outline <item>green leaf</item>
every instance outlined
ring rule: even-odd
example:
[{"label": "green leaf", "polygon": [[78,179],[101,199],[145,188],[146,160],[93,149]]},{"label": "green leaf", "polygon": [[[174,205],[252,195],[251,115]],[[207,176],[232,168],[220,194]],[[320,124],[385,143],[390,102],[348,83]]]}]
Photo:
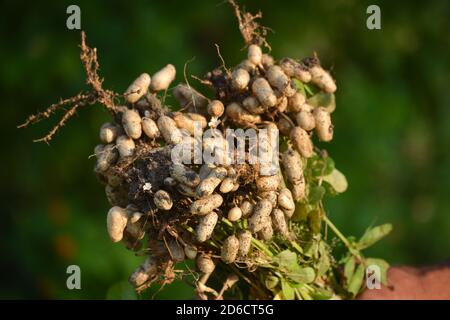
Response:
[{"label": "green leaf", "polygon": [[320,257],[318,262],[316,266],[318,276],[321,276],[325,274],[329,269],[331,265],[329,254],[329,253],[325,244],[322,240],[319,244],[319,251]]},{"label": "green leaf", "polygon": [[320,202],[325,194],[325,188],[322,186],[310,186],[308,196],[309,203],[314,204]]},{"label": "green leaf", "polygon": [[334,160],[330,157],[329,156],[325,158],[325,164],[326,166],[325,170],[324,175],[328,175],[332,173],[335,168],[335,164]]},{"label": "green leaf", "polygon": [[305,87],[303,83],[297,79],[294,79],[294,84],[299,91],[305,96],[306,96],[306,94]]},{"label": "green leaf", "polygon": [[265,277],[265,285],[267,289],[272,290],[276,288],[279,283],[279,278],[273,275],[267,275],[269,276]]},{"label": "green leaf", "polygon": [[297,269],[290,272],[286,273],[286,276],[296,283],[300,283],[307,284],[313,282],[315,279],[315,273],[314,269],[310,267],[306,267],[302,268],[298,266],[299,267],[294,269]]},{"label": "green leaf", "polygon": [[378,226],[367,230],[361,238],[357,243],[356,245],[359,250],[369,247],[390,233],[392,229],[392,225],[390,224],[385,224]]},{"label": "green leaf", "polygon": [[323,176],[323,181],[324,181],[331,185],[336,192],[341,193],[347,190],[348,184],[346,177],[339,170],[335,168],[331,173],[325,176]]},{"label": "green leaf", "polygon": [[311,258],[315,257],[318,253],[318,242],[316,241],[312,241],[306,245],[304,255],[310,258]]},{"label": "green leaf", "polygon": [[334,293],[330,291],[322,288],[316,288],[311,294],[312,298],[315,300],[328,300],[332,298],[333,294]]},{"label": "green leaf", "polygon": [[318,107],[321,106],[327,109],[328,112],[331,113],[335,110],[336,106],[335,95],[332,93],[326,93],[321,91],[309,98],[307,101],[308,104],[314,107]]},{"label": "green leaf", "polygon": [[294,300],[295,296],[295,292],[291,285],[285,280],[283,279],[281,279],[281,286],[283,295],[286,300]]},{"label": "green leaf", "polygon": [[355,270],[355,258],[353,255],[349,257],[344,266],[344,275],[346,279],[346,281],[348,284],[353,275]]},{"label": "green leaf", "polygon": [[375,265],[379,267],[380,268],[381,278],[381,283],[386,286],[387,286],[387,272],[389,268],[389,263],[382,259],[376,258],[368,258],[366,259],[365,260],[365,264],[366,268],[372,265]]},{"label": "green leaf", "polygon": [[359,264],[350,280],[348,286],[348,291],[354,296],[356,296],[360,290],[363,283],[364,278],[364,274],[365,268],[363,264]]},{"label": "green leaf", "polygon": [[298,267],[297,260],[297,254],[287,249],[281,252],[276,256],[274,257],[274,261],[278,264],[280,268],[287,270],[285,271],[290,271],[294,269],[297,265]]}]

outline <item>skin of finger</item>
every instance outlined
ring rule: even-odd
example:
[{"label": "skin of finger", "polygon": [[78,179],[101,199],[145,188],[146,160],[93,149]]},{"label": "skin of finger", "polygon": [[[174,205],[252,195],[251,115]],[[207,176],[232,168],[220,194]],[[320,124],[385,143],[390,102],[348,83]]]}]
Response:
[{"label": "skin of finger", "polygon": [[388,285],[384,286],[380,289],[366,289],[363,293],[358,296],[358,300],[418,300],[441,299],[450,299],[450,266],[440,266],[438,267],[417,268],[407,267],[394,267],[389,269],[388,274]]}]

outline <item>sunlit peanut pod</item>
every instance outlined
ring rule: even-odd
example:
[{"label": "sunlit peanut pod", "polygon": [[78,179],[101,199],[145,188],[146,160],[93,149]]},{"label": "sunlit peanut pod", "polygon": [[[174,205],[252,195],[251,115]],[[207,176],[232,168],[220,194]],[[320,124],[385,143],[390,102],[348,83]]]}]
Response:
[{"label": "sunlit peanut pod", "polygon": [[267,70],[270,66],[274,65],[274,58],[271,56],[267,54],[263,54],[262,56],[262,60],[261,62],[263,66],[263,68]]},{"label": "sunlit peanut pod", "polygon": [[238,207],[237,206],[232,208],[228,211],[227,217],[229,221],[234,222],[238,221],[242,216],[242,210]]},{"label": "sunlit peanut pod", "polygon": [[135,146],[133,139],[125,135],[122,135],[117,138],[116,143],[116,147],[119,153],[121,158],[129,157],[133,155],[134,154]]},{"label": "sunlit peanut pod", "polygon": [[267,191],[263,192],[258,192],[258,196],[263,199],[269,200],[272,206],[272,207],[276,207],[277,205],[278,196],[276,192],[277,191]]},{"label": "sunlit peanut pod", "polygon": [[315,120],[316,126],[316,132],[320,140],[323,141],[327,142],[332,140],[333,136],[333,126],[331,120],[330,114],[329,113],[325,108],[321,107],[318,107],[314,109],[313,114]]},{"label": "sunlit peanut pod", "polygon": [[156,274],[158,266],[157,260],[154,256],[150,256],[146,258],[145,262],[141,265],[133,272],[129,278],[129,283],[133,285],[135,287],[139,287],[146,283],[150,278],[151,277]]},{"label": "sunlit peanut pod", "polygon": [[204,215],[208,214],[215,209],[221,206],[223,202],[223,197],[218,194],[213,194],[204,198],[197,200],[192,203],[190,207],[190,211],[192,214],[199,215]]},{"label": "sunlit peanut pod", "polygon": [[218,220],[218,214],[214,212],[212,212],[208,214],[201,217],[200,217],[198,225],[196,227],[196,240],[199,242],[203,242],[207,240],[211,237]]},{"label": "sunlit peanut pod", "polygon": [[303,176],[302,179],[298,181],[294,184],[292,186],[292,194],[293,198],[295,201],[299,201],[304,199],[306,195],[306,186],[305,181]]},{"label": "sunlit peanut pod", "polygon": [[131,110],[127,109],[129,110],[124,111],[122,115],[122,124],[125,132],[130,138],[134,139],[138,139],[141,137],[142,131],[141,118],[139,114],[136,110]]},{"label": "sunlit peanut pod", "polygon": [[316,64],[309,69],[309,71],[311,75],[311,82],[317,85],[319,88],[328,93],[333,93],[337,90],[336,84],[334,80],[329,73],[325,70],[319,65]]},{"label": "sunlit peanut pod", "polygon": [[144,215],[144,214],[135,210],[139,210],[133,206],[134,207],[127,206],[126,208],[129,218],[129,223],[134,224],[138,222]]},{"label": "sunlit peanut pod", "polygon": [[296,121],[298,126],[307,131],[311,131],[315,128],[316,124],[315,118],[311,112],[303,110],[296,114]]},{"label": "sunlit peanut pod", "polygon": [[247,96],[242,102],[242,106],[248,111],[253,114],[262,114],[267,111],[266,108],[267,107],[262,106],[258,99],[256,97],[252,96]]},{"label": "sunlit peanut pod", "polygon": [[251,246],[252,235],[250,231],[246,230],[239,230],[237,233],[237,237],[239,241],[239,245],[238,254],[239,257],[245,257],[249,253]]},{"label": "sunlit peanut pod", "polygon": [[280,190],[278,197],[278,205],[282,208],[287,210],[291,210],[295,209],[295,204],[293,199],[292,194],[290,190],[286,188],[284,188]]},{"label": "sunlit peanut pod", "polygon": [[181,132],[176,125],[176,122],[171,118],[167,116],[162,116],[157,120],[157,124],[160,131],[165,141],[169,144],[176,144],[182,142],[183,136]]},{"label": "sunlit peanut pod", "polygon": [[156,91],[167,90],[172,82],[175,78],[176,74],[176,70],[174,66],[171,64],[169,64],[157,72],[152,76],[152,82],[151,80],[150,88],[152,91]]},{"label": "sunlit peanut pod", "polygon": [[99,132],[100,139],[103,143],[108,144],[114,142],[120,133],[121,131],[120,127],[115,124],[113,124],[109,122],[107,122],[102,125],[100,129],[100,134]]},{"label": "sunlit peanut pod", "polygon": [[277,123],[277,126],[280,133],[285,136],[290,136],[290,133],[294,126],[292,123],[285,118],[284,117],[280,117]]},{"label": "sunlit peanut pod", "polygon": [[278,111],[279,112],[285,112],[287,110],[288,102],[288,98],[285,96],[283,96],[277,100],[276,108]]},{"label": "sunlit peanut pod", "polygon": [[282,164],[284,168],[284,172],[290,182],[294,184],[303,179],[303,167],[300,155],[298,152],[291,148],[288,148],[282,155]]},{"label": "sunlit peanut pod", "polygon": [[255,80],[254,81],[252,85],[252,91],[255,96],[256,96],[260,103],[266,107],[273,107],[275,106],[277,102],[277,98],[274,93],[269,83],[266,79],[260,77]]},{"label": "sunlit peanut pod", "polygon": [[248,225],[249,229],[252,233],[255,233],[259,231],[266,225],[269,220],[270,222],[270,214],[272,210],[272,205],[270,201],[266,199],[263,199],[258,201],[254,209],[252,214],[248,220],[249,226]]},{"label": "sunlit peanut pod", "polygon": [[288,112],[292,112],[296,113],[301,111],[302,110],[302,106],[305,104],[306,100],[305,96],[300,92],[297,91],[294,95],[288,98],[288,109],[287,107]]},{"label": "sunlit peanut pod", "polygon": [[173,95],[175,99],[179,102],[182,107],[191,107],[201,110],[207,107],[208,101],[203,95],[194,89],[192,87],[182,83],[177,85],[173,90]]},{"label": "sunlit peanut pod", "polygon": [[269,222],[264,225],[262,229],[258,232],[258,236],[263,240],[266,241],[270,241],[272,238],[274,234],[274,231],[269,217]]},{"label": "sunlit peanut pod", "polygon": [[107,230],[110,238],[112,242],[119,242],[123,237],[123,233],[127,224],[128,220],[128,214],[125,209],[118,206],[114,206],[108,211],[107,218]]},{"label": "sunlit peanut pod", "polygon": [[240,90],[244,90],[248,86],[250,79],[250,75],[248,71],[242,68],[237,68],[239,69],[234,70],[231,76],[231,84],[233,88],[240,91]]},{"label": "sunlit peanut pod", "polygon": [[211,171],[205,179],[201,181],[197,187],[196,192],[198,196],[198,197],[202,197],[206,196],[211,195],[227,175],[227,170],[222,167],[218,167],[211,170]]},{"label": "sunlit peanut pod", "polygon": [[261,122],[261,117],[258,115],[252,114],[242,107],[241,106],[241,105],[236,102],[231,102],[233,103],[228,104],[226,108],[226,115],[233,121],[237,123],[244,124],[256,124]]},{"label": "sunlit peanut pod", "polygon": [[247,58],[253,65],[258,66],[262,63],[262,56],[263,56],[261,48],[257,45],[253,44],[248,47],[248,51]]},{"label": "sunlit peanut pod", "polygon": [[220,192],[223,193],[228,193],[232,191],[235,185],[235,182],[233,178],[227,177],[221,182],[219,189]]},{"label": "sunlit peanut pod", "polygon": [[279,65],[280,67],[288,77],[294,77],[295,73],[295,69],[299,66],[299,63],[296,61],[290,58],[283,58],[279,61]]},{"label": "sunlit peanut pod", "polygon": [[146,73],[143,73],[136,79],[133,82],[124,93],[125,99],[130,103],[134,103],[136,102],[147,93],[151,80],[150,76]]},{"label": "sunlit peanut pod", "polygon": [[301,67],[296,69],[294,77],[304,83],[308,83],[311,81],[312,77],[311,73],[307,70],[307,68],[302,65]]},{"label": "sunlit peanut pod", "polygon": [[237,237],[233,235],[231,235],[224,240],[221,250],[221,259],[224,263],[228,264],[232,263],[236,260],[239,248],[239,241]]},{"label": "sunlit peanut pod", "polygon": [[186,113],[186,115],[192,120],[199,123],[201,128],[203,129],[207,127],[208,123],[206,117],[201,114],[192,112]]},{"label": "sunlit peanut pod", "polygon": [[279,64],[280,66],[283,70],[289,77],[293,77],[299,80],[304,83],[308,83],[311,79],[311,75],[305,66],[304,66],[300,63],[290,58],[285,58],[281,59]]},{"label": "sunlit peanut pod", "polygon": [[242,212],[242,216],[245,217],[247,217],[252,214],[254,209],[254,205],[249,201],[245,200],[239,206]]},{"label": "sunlit peanut pod", "polygon": [[272,223],[275,230],[283,236],[286,237],[289,235],[289,232],[287,223],[284,212],[282,210],[278,209],[274,209],[272,212]]},{"label": "sunlit peanut pod", "polygon": [[258,190],[258,191],[262,192],[269,191],[273,191],[277,190],[281,182],[280,177],[278,174],[274,174],[276,175],[268,176],[259,176],[256,180],[256,186]]},{"label": "sunlit peanut pod", "polygon": [[210,255],[206,254],[202,254],[198,256],[196,261],[197,267],[202,273],[209,274],[213,272],[215,268],[215,265]]},{"label": "sunlit peanut pod", "polygon": [[153,201],[154,203],[158,209],[167,211],[171,209],[173,205],[173,201],[170,194],[164,190],[159,190],[154,194]]},{"label": "sunlit peanut pod", "polygon": [[257,67],[257,66],[250,61],[251,60],[245,59],[237,66],[237,68],[246,70],[248,72],[251,74],[253,74],[255,71]]},{"label": "sunlit peanut pod", "polygon": [[196,187],[200,182],[200,178],[198,174],[194,171],[188,167],[182,164],[172,164],[170,167],[170,173],[171,177],[175,179],[177,181],[190,187]]},{"label": "sunlit peanut pod", "polygon": [[194,120],[190,117],[188,113],[177,112],[173,112],[173,119],[175,122],[178,128],[187,130],[192,137],[195,133],[195,129],[196,131],[197,129],[199,134],[202,134],[202,128],[203,124],[206,125],[206,120],[202,115],[203,121],[198,121]]},{"label": "sunlit peanut pod", "polygon": [[176,187],[179,192],[184,195],[188,197],[194,198],[198,197],[197,196],[195,188],[193,188],[182,183],[181,183],[176,186]]},{"label": "sunlit peanut pod", "polygon": [[291,218],[292,218],[292,217],[295,212],[295,208],[290,210],[283,208],[281,208],[283,212],[285,215],[286,219],[290,220],[289,219]]},{"label": "sunlit peanut pod", "polygon": [[156,122],[149,118],[145,117],[143,118],[142,119],[142,129],[145,135],[151,139],[154,139],[159,137],[160,136],[160,132],[156,123]]},{"label": "sunlit peanut pod", "polygon": [[217,118],[223,115],[225,108],[223,104],[220,100],[212,100],[208,105],[207,110],[209,115],[210,115],[213,117],[217,117]]},{"label": "sunlit peanut pod", "polygon": [[189,245],[187,245],[184,246],[184,252],[187,258],[190,259],[195,259],[197,256],[198,250],[196,246],[187,244]]},{"label": "sunlit peanut pod", "polygon": [[176,240],[172,239],[170,239],[167,243],[167,249],[170,256],[173,262],[177,263],[181,262],[185,260],[185,253],[184,249]]},{"label": "sunlit peanut pod", "polygon": [[294,146],[301,155],[306,158],[310,158],[313,154],[313,145],[310,137],[306,131],[300,127],[296,126],[298,127],[293,128],[290,135],[291,140]]},{"label": "sunlit peanut pod", "polygon": [[271,86],[279,90],[280,92],[284,92],[285,88],[290,85],[290,80],[288,76],[284,73],[282,68],[281,67],[277,65],[273,65],[267,70],[266,75],[265,75],[267,79]]},{"label": "sunlit peanut pod", "polygon": [[129,219],[125,229],[124,231],[124,235],[127,234],[133,241],[137,241],[142,239],[145,235],[145,231],[142,224],[138,222],[132,223],[130,219]]},{"label": "sunlit peanut pod", "polygon": [[96,167],[96,171],[100,172],[104,172],[108,170],[109,167],[116,163],[116,162],[118,158],[118,152],[115,148],[113,144],[108,144],[106,145],[98,145],[95,149],[94,151],[97,158]]}]

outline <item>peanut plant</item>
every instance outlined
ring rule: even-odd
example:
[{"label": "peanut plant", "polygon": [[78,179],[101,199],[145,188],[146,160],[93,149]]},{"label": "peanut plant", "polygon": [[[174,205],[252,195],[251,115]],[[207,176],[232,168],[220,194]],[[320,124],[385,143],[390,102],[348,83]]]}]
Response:
[{"label": "peanut plant", "polygon": [[[195,280],[192,284],[198,299],[353,299],[364,287],[367,266],[377,265],[381,271],[381,281],[385,284],[388,265],[384,260],[366,257],[362,251],[389,233],[392,227],[387,224],[368,229],[360,239],[344,236],[330,220],[323,201],[347,190],[347,181],[326,151],[317,147],[317,141],[330,142],[333,138],[332,116],[336,108],[335,93],[337,87],[333,78],[321,65],[316,55],[302,59],[288,58],[276,59],[270,55],[271,49],[265,38],[268,29],[259,24],[260,13],[254,15],[242,11],[234,1],[229,1],[235,13],[247,50],[247,55],[239,65],[229,69],[216,47],[222,64],[198,81],[212,93],[210,97],[204,96],[187,82],[172,86],[177,70],[170,63],[152,75],[143,72],[122,95],[103,88],[103,81],[98,74],[97,51],[87,45],[83,32],[80,56],[86,73],[89,90],[51,106],[46,111],[30,116],[22,127],[49,117],[62,106],[71,106],[57,125],[44,137],[35,141],[49,142],[57,131],[82,107],[100,104],[110,112],[111,121],[101,126],[99,137],[101,142],[94,150],[96,161],[94,172],[105,187],[106,198],[112,206],[106,217],[107,231],[112,242],[121,244],[137,255],[144,256],[142,264],[130,275],[129,282],[139,293],[155,282],[165,285],[190,274]],[[250,161],[255,155],[251,136],[238,133],[252,129],[258,139],[258,162]],[[187,260],[195,260],[196,270],[178,269]],[[169,106],[164,102],[168,93],[174,96],[180,106]],[[185,150],[194,152],[182,152],[182,161],[174,161],[174,156]],[[204,162],[206,153],[215,160]]]}]

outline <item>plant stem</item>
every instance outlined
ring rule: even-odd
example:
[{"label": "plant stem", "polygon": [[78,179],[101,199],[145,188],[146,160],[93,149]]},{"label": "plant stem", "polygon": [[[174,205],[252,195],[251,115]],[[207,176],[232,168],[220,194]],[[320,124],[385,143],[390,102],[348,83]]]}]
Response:
[{"label": "plant stem", "polygon": [[254,238],[251,239],[252,243],[255,247],[259,249],[265,253],[270,257],[273,257],[273,253],[267,248],[267,246],[258,240]]},{"label": "plant stem", "polygon": [[337,228],[328,218],[326,214],[324,214],[323,217],[323,219],[327,225],[340,239],[350,250],[354,250],[353,249],[351,245],[346,238]]}]

